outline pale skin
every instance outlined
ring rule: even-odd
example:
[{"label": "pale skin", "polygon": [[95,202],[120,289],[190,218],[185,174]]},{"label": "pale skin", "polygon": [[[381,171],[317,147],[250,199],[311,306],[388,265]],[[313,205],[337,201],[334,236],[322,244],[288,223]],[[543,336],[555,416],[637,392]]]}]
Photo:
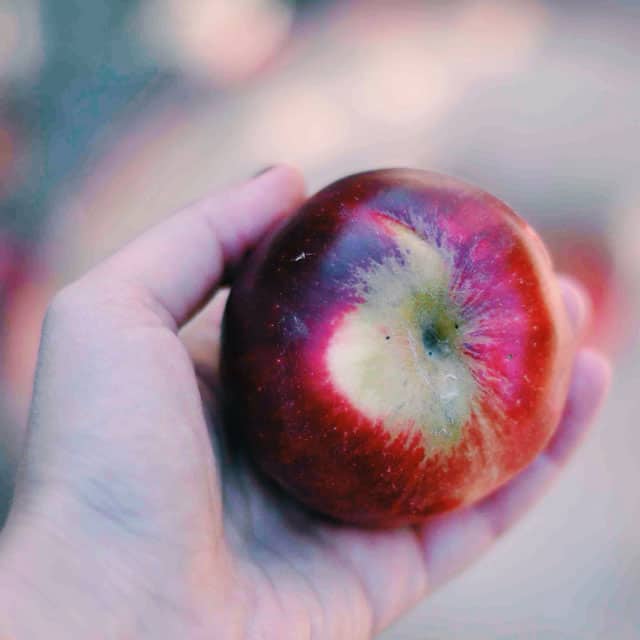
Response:
[{"label": "pale skin", "polygon": [[[225,452],[215,408],[220,321],[226,295],[219,283],[275,222],[293,212],[305,197],[303,180],[296,170],[278,166],[245,183],[211,195],[157,225],[59,293],[51,303],[43,329],[28,435],[18,476],[15,501],[0,539],[0,638],[152,638],[284,640],[364,640],[375,635],[481,555],[532,506],[555,479],[583,437],[605,393],[610,371],[600,354],[578,349],[564,419],[549,446],[525,471],[492,496],[474,506],[434,518],[419,527],[390,531],[366,531],[332,524],[307,512],[265,485],[242,460]],[[563,279],[564,295],[577,346],[589,312],[579,287]]]}]

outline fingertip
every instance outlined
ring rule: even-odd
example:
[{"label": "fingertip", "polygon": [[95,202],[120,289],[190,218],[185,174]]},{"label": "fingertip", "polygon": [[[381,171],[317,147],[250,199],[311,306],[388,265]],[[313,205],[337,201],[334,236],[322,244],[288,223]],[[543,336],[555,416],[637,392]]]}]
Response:
[{"label": "fingertip", "polygon": [[[234,227],[236,234],[240,227],[243,231],[239,236],[243,240],[239,247],[243,253],[248,249],[252,249],[255,242],[297,211],[306,198],[306,189],[304,177],[297,168],[284,164],[279,164],[266,169],[247,181],[239,185],[236,189],[241,198],[253,204],[249,207],[255,210],[255,214],[249,218],[245,218],[239,226],[237,217]],[[237,257],[233,250],[229,255],[233,263]]]},{"label": "fingertip", "polygon": [[283,209],[287,210],[304,200],[306,192],[306,186],[304,176],[300,170],[288,164],[277,164],[260,171],[248,182],[254,186],[270,190],[268,191],[276,190],[282,199],[283,203]]},{"label": "fingertip", "polygon": [[423,556],[426,570],[429,591],[434,591],[446,583],[465,568],[489,548],[496,538],[489,521],[476,505],[431,517],[422,525],[416,526],[416,532]]},{"label": "fingertip", "polygon": [[562,275],[559,278],[564,302],[567,313],[574,335],[578,338],[582,336],[588,325],[592,312],[592,304],[590,296],[585,287],[576,279],[570,276]]},{"label": "fingertip", "polygon": [[285,164],[279,164],[264,170],[253,177],[237,184],[225,191],[215,193],[196,205],[208,218],[225,250],[225,274],[221,281],[229,282],[238,265],[263,237],[267,235],[285,219],[294,214],[305,200],[305,182],[300,170]]},{"label": "fingertip", "polygon": [[547,449],[547,453],[555,462],[564,463],[582,440],[603,402],[610,384],[612,372],[610,364],[606,357],[593,349],[583,348],[577,353],[574,363],[573,373],[562,420]]},{"label": "fingertip", "polygon": [[574,366],[575,376],[576,395],[585,399],[589,398],[595,409],[604,398],[611,382],[612,374],[612,369],[611,364],[608,358],[600,352],[591,348],[583,348],[578,352]]}]

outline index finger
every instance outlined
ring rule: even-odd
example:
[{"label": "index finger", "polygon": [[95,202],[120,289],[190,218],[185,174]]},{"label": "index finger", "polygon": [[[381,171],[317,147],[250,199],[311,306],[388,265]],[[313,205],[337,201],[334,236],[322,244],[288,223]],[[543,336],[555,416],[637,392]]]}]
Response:
[{"label": "index finger", "polygon": [[299,171],[287,166],[277,166],[244,183],[206,197],[152,228],[108,259],[93,272],[110,283],[118,282],[135,289],[153,308],[162,321],[173,329],[184,323],[219,282],[226,265],[237,260],[249,249],[279,220],[293,212],[304,201],[304,181]]}]

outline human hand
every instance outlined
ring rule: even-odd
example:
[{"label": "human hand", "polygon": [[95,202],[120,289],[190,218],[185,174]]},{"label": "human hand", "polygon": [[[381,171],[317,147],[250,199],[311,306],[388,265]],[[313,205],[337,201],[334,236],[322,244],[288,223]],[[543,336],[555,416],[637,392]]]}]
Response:
[{"label": "human hand", "polygon": [[[44,326],[28,436],[11,513],[0,538],[0,632],[19,639],[56,638],[323,639],[368,639],[416,602],[452,577],[491,545],[548,487],[579,442],[603,397],[609,372],[600,355],[579,350],[563,421],[547,449],[512,482],[475,506],[433,518],[421,526],[391,531],[366,531],[334,524],[308,512],[261,482],[241,457],[225,449],[215,405],[219,328],[225,297],[223,289],[200,311],[222,280],[275,222],[294,211],[305,198],[301,176],[291,168],[277,167],[240,186],[210,196],[155,227],[61,292],[52,302]],[[587,305],[576,287],[564,281],[564,294],[577,342],[587,317]]]}]

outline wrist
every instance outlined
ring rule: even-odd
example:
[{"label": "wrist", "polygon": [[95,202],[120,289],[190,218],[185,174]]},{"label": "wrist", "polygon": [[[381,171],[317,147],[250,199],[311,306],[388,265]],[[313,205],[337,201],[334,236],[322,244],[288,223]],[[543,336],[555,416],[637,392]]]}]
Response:
[{"label": "wrist", "polygon": [[[192,574],[203,573],[206,567],[194,567],[194,559],[184,555],[167,542],[158,547],[158,540],[134,539],[128,542],[110,532],[94,532],[90,537],[81,531],[77,518],[87,516],[56,502],[57,508],[45,512],[54,515],[44,519],[37,514],[11,516],[0,536],[0,638],[50,640],[85,637],[95,639],[120,637],[158,640],[164,638],[188,637],[196,640],[214,637],[238,638],[239,609],[230,605],[229,597],[234,591],[220,573],[219,584],[213,585]],[[206,565],[206,558],[199,561]]]},{"label": "wrist", "polygon": [[97,536],[95,543],[80,533],[77,521],[62,509],[44,523],[40,517],[11,517],[2,533],[0,554],[0,638],[47,640],[74,638],[150,637],[165,638],[164,634],[149,636],[141,631],[141,618],[147,627],[162,613],[153,601],[152,583],[163,584],[156,577],[150,575],[129,555],[124,555],[116,540],[108,541]]},{"label": "wrist", "polygon": [[[28,639],[77,637],[81,629],[77,624],[77,619],[81,617],[89,597],[88,593],[79,599],[73,592],[67,558],[67,552],[58,545],[63,541],[53,542],[38,525],[29,526],[11,517],[3,531],[0,540],[0,638]],[[48,531],[52,537],[54,531]]]}]

